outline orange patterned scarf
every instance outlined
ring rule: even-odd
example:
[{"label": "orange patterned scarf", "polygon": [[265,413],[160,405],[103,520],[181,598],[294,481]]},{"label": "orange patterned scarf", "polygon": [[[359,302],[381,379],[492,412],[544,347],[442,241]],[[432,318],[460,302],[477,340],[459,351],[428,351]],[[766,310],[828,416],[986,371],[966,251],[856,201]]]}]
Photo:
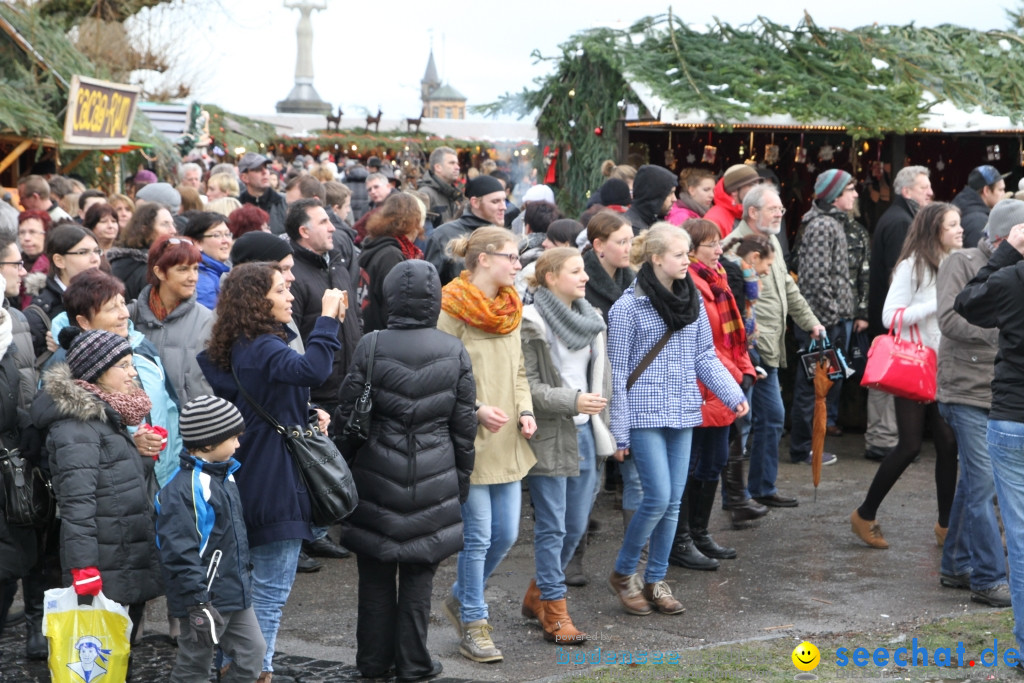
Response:
[{"label": "orange patterned scarf", "polygon": [[442,288],[442,310],[471,326],[492,334],[507,334],[513,331],[519,326],[522,316],[522,303],[514,287],[509,286],[501,287],[495,299],[490,299],[477,287],[469,281],[469,271],[463,271],[460,275]]}]

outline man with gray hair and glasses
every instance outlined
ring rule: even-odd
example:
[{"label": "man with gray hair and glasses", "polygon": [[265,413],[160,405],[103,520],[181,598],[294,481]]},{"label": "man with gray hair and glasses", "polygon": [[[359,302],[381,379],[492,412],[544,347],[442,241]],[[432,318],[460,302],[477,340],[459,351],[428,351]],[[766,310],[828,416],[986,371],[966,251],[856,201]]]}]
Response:
[{"label": "man with gray hair and glasses", "polygon": [[[919,209],[930,202],[933,196],[929,169],[923,166],[908,166],[898,171],[893,184],[894,198],[892,204],[880,217],[874,229],[871,252],[869,283],[869,334],[872,338],[888,332],[882,321],[882,311],[889,288],[892,271],[897,262],[910,226]],[[865,437],[865,458],[880,461],[894,448],[898,440],[893,399],[890,394],[868,389],[867,426]]]},{"label": "man with gray hair and glasses", "polygon": [[785,210],[778,193],[772,185],[759,185],[748,191],[743,200],[743,219],[729,236],[725,248],[730,251],[746,236],[763,235],[769,238],[775,255],[768,273],[761,278],[761,292],[753,308],[758,327],[757,349],[765,376],[753,385],[751,407],[752,421],[748,491],[757,502],[772,507],[797,507],[797,499],[781,495],[776,488],[780,443],[784,430],[785,408],[782,400],[778,374],[780,368],[787,366],[784,340],[787,316],[792,316],[797,325],[817,340],[824,330],[787,270],[778,236],[781,231]]}]

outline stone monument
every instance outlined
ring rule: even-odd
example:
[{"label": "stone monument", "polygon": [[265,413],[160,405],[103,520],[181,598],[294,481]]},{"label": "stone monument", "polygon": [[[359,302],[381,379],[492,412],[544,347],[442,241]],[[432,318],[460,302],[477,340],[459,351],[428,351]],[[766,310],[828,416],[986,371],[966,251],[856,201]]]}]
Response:
[{"label": "stone monument", "polygon": [[276,108],[278,113],[318,114],[325,115],[331,112],[332,108],[330,104],[322,100],[313,86],[313,64],[312,51],[313,31],[311,17],[313,10],[326,10],[326,0],[303,0],[285,1],[284,6],[290,9],[300,9],[301,15],[297,28],[297,56],[294,86],[286,99],[277,103]]}]

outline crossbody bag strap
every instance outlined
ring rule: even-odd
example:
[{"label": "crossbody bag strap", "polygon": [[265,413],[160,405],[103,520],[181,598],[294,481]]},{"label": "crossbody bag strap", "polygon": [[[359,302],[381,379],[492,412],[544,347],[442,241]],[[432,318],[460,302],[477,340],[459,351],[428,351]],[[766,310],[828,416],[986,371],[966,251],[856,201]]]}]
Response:
[{"label": "crossbody bag strap", "polygon": [[367,365],[364,387],[364,391],[368,392],[372,382],[372,375],[374,364],[376,344],[379,330],[372,333],[371,338],[369,352],[369,359]]},{"label": "crossbody bag strap", "polygon": [[669,328],[628,376],[626,384],[627,392],[631,388],[642,374],[646,370],[668,342],[674,331]]},{"label": "crossbody bag strap", "polygon": [[254,409],[261,418],[272,426],[281,436],[287,436],[287,430],[257,402],[252,397],[244,388],[241,383],[232,364],[231,371],[239,391],[243,397]]}]

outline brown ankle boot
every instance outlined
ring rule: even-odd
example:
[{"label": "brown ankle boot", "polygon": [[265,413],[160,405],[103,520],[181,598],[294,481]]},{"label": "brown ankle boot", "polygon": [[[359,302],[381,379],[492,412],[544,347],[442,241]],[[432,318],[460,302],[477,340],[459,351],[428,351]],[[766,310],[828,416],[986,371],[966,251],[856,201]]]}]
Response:
[{"label": "brown ankle boot", "polygon": [[522,615],[529,619],[538,619],[544,622],[544,604],[542,600],[540,591],[535,579],[531,579],[528,589],[524,597],[521,610]]},{"label": "brown ankle boot", "polygon": [[684,607],[672,594],[670,589],[665,581],[645,584],[643,588],[642,594],[645,600],[655,605],[659,612],[670,615],[679,614],[685,611]]},{"label": "brown ankle boot", "polygon": [[587,636],[575,627],[567,611],[566,598],[556,600],[542,601],[543,607],[541,622],[546,640],[565,645],[578,645],[586,642]]},{"label": "brown ankle boot", "polygon": [[627,613],[642,616],[650,614],[652,610],[647,600],[643,597],[637,574],[625,575],[612,571],[609,580],[609,585],[613,593],[618,597],[623,608]]}]

